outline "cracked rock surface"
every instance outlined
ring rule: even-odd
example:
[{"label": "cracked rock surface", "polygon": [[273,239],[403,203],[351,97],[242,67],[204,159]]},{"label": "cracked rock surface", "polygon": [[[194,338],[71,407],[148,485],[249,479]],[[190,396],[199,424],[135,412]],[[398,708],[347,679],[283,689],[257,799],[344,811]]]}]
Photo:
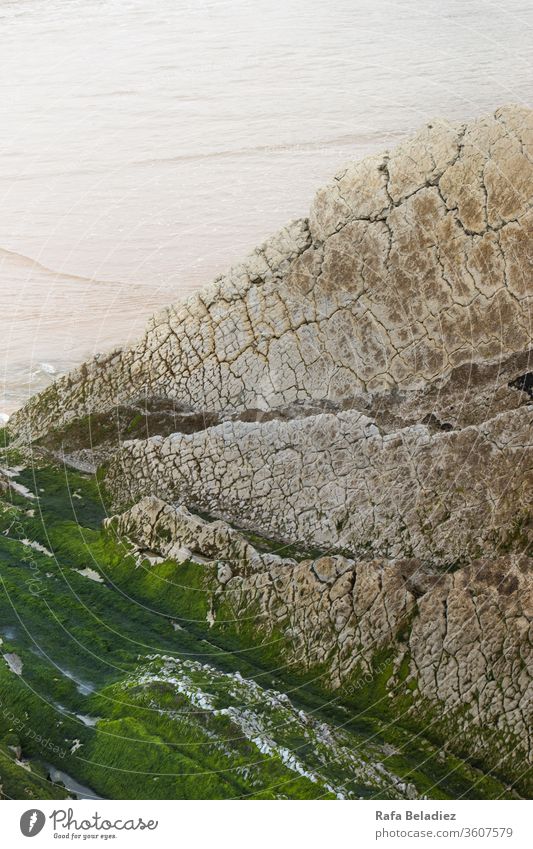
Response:
[{"label": "cracked rock surface", "polygon": [[119,504],[136,499],[148,491],[163,498],[195,505],[238,524],[284,540],[350,552],[357,555],[414,556],[449,566],[484,552],[497,552],[503,544],[520,550],[531,541],[530,505],[533,479],[532,428],[533,410],[528,406],[500,414],[479,426],[469,426],[457,431],[432,433],[428,425],[415,425],[383,434],[373,420],[354,410],[285,422],[227,423],[193,435],[178,434],[123,444],[120,464],[111,464],[107,484]]},{"label": "cracked rock surface", "polygon": [[[105,482],[118,511],[137,503],[114,523],[143,550],[179,560],[190,556],[239,619],[254,614],[259,628],[280,628],[301,665],[326,664],[329,685],[337,689],[363,670],[371,670],[378,651],[391,657],[391,700],[409,697],[409,712],[447,731],[453,751],[469,751],[497,766],[517,752],[510,776],[531,765],[532,482],[533,367],[532,338],[533,111],[508,105],[464,126],[435,120],[395,150],[348,165],[316,195],[308,217],[294,221],[206,289],[155,317],[138,345],[95,358],[49,387],[10,419],[9,430],[20,441],[46,441],[53,432],[56,447],[87,464],[111,457]],[[321,556],[296,559],[259,551],[233,526],[296,546],[321,550]],[[115,410],[121,410],[114,440],[109,432]],[[189,511],[194,509],[219,520],[209,523]],[[88,437],[80,423],[93,422]]]},{"label": "cracked rock surface", "polygon": [[512,105],[462,127],[437,120],[394,151],[349,165],[316,195],[309,217],[291,223],[208,288],[155,317],[137,346],[93,359],[34,399],[12,422],[13,430],[29,429],[33,437],[77,416],[113,407],[127,399],[143,396],[171,398],[205,411],[266,410],[311,399],[343,403],[359,392],[374,393],[393,389],[420,390],[464,364],[488,362],[529,348],[531,341],[531,259],[533,118],[530,110]]},{"label": "cracked rock surface", "polygon": [[[355,560],[338,555],[300,559],[259,552],[243,535],[222,521],[210,522],[154,497],[145,497],[131,509],[107,522],[116,532],[133,540],[143,549],[173,558],[177,546],[187,546],[192,560],[204,564],[206,589],[212,591],[211,621],[216,621],[217,608],[231,612],[230,623],[251,623],[258,633],[282,632],[288,644],[288,659],[305,669],[325,667],[329,685],[334,689],[356,687],[361,676],[372,674],[372,658],[383,649],[389,652],[393,671],[388,683],[389,694],[400,698],[410,692],[416,712],[421,705],[444,703],[442,716],[426,720],[430,725],[444,722],[452,750],[456,736],[468,735],[479,752],[495,762],[512,754],[515,773],[525,775],[531,768],[531,731],[533,716],[533,629],[532,558],[516,554],[477,558],[456,573],[444,573],[413,558]],[[487,728],[494,732],[488,741],[484,734]]]}]

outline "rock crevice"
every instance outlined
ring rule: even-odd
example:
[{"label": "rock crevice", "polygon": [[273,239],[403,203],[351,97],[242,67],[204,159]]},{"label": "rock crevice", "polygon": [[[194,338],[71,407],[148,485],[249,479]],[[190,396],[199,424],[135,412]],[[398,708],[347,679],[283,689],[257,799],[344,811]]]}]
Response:
[{"label": "rock crevice", "polygon": [[[488,116],[459,126],[435,120],[395,150],[348,165],[317,193],[308,216],[291,223],[207,289],[157,315],[138,344],[91,360],[35,398],[9,421],[10,434],[20,443],[36,441],[73,462],[108,461],[104,483],[120,516],[111,524],[151,556],[194,561],[212,596],[211,625],[220,626],[220,611],[233,611],[233,621],[282,632],[291,658],[304,667],[325,666],[329,686],[341,691],[363,671],[378,677],[387,670],[390,703],[429,727],[436,724],[455,752],[472,754],[518,781],[531,766],[533,489],[532,402],[533,112],[525,107],[507,106]],[[246,539],[245,530],[296,548],[294,557],[259,550]],[[182,505],[218,519],[208,523]],[[375,667],[380,652],[390,666]],[[296,557],[301,548],[322,553]]]},{"label": "rock crevice", "polygon": [[[444,713],[437,723],[451,734],[472,738],[482,754],[495,764],[512,750],[515,769],[525,775],[531,770],[530,730],[533,718],[533,559],[518,555],[478,558],[454,573],[443,573],[413,558],[357,560],[337,555],[298,559],[281,554],[259,552],[240,532],[221,521],[210,522],[154,497],[145,497],[132,509],[108,521],[114,532],[134,540],[137,545],[171,558],[177,553],[199,564],[206,590],[212,597],[208,616],[222,628],[252,628],[259,634],[282,633],[288,646],[286,660],[305,669],[326,668],[327,683],[337,693],[355,686],[362,675],[372,675],[376,658],[386,652],[392,671],[388,684],[389,694],[419,710],[421,705],[444,703]],[[487,729],[496,730],[496,735],[484,735]]]}]

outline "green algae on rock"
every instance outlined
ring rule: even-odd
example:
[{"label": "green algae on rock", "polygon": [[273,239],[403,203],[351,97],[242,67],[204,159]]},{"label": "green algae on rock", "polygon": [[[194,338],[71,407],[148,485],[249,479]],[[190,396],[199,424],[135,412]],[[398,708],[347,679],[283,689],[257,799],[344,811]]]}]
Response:
[{"label": "green algae on rock", "polygon": [[[27,509],[17,537],[5,536],[6,562],[20,551],[41,563],[51,560],[36,544],[76,565],[68,582],[90,594],[104,621],[115,615],[125,631],[158,635],[134,663],[128,646],[97,633],[94,668],[112,656],[117,672],[92,684],[100,709],[105,691],[136,695],[135,717],[125,712],[111,719],[137,743],[166,744],[138,720],[145,696],[155,704],[182,699],[170,656],[185,677],[220,674],[183,665],[182,645],[209,646],[218,659],[245,656],[253,668],[222,670],[247,676],[280,669],[315,706],[334,702],[356,735],[377,734],[391,752],[383,777],[393,763],[405,795],[532,795],[533,707],[533,559],[531,418],[533,113],[525,107],[509,106],[463,126],[436,120],[395,150],[349,165],[317,193],[308,217],[291,223],[210,287],[153,319],[139,344],[95,358],[51,386],[10,419],[9,434],[20,451],[61,464],[0,474],[6,530],[19,520],[12,512]],[[326,765],[285,756],[288,741],[280,738],[268,744],[278,775],[290,771],[295,795],[386,792],[376,777],[333,776]],[[124,792],[115,759],[140,764],[138,750],[106,750],[105,780],[92,770],[88,784],[110,795]],[[199,793],[202,782],[177,787],[165,776],[151,774],[138,793]],[[80,477],[68,511],[61,463],[97,477]],[[195,742],[228,709],[207,698],[208,725],[194,728]],[[230,794],[229,785],[216,783],[214,766],[205,794]],[[47,622],[42,600],[28,599],[39,622]],[[262,779],[254,773],[258,793],[268,793],[267,767]],[[170,631],[164,635],[149,616],[164,617]],[[15,647],[30,675],[35,664]],[[223,746],[217,752],[216,765],[229,756]],[[449,781],[442,770],[454,758]],[[241,772],[235,792],[247,784]],[[284,693],[279,680],[267,687]]]}]

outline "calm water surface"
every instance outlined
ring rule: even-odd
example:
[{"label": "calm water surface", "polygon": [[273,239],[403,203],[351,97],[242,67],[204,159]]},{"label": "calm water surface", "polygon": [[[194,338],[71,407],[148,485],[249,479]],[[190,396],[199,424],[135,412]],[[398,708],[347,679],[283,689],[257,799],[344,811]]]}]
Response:
[{"label": "calm water surface", "polygon": [[0,415],[13,411],[27,396],[89,354],[135,339],[152,311],[195,290],[291,218],[305,214],[315,188],[348,160],[393,144],[434,115],[463,120],[511,101],[532,104],[533,4],[524,0],[437,0],[247,0],[0,0],[0,112],[2,132],[0,159]]}]

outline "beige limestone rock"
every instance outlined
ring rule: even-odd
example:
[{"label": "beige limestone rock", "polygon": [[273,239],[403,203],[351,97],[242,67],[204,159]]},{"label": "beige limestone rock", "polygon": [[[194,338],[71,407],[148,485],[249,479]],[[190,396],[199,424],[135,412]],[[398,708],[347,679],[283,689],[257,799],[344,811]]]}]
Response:
[{"label": "beige limestone rock", "polygon": [[205,290],[156,317],[137,346],[96,358],[57,382],[10,421],[11,431],[36,437],[53,426],[143,395],[172,398],[201,410],[230,412],[274,408],[311,399],[343,404],[361,392],[422,389],[430,382],[445,380],[453,368],[466,364],[493,362],[531,347],[532,111],[510,105],[462,127],[437,120],[394,151],[347,166],[334,181],[318,192],[308,218],[293,222]]},{"label": "beige limestone rock", "polygon": [[[362,672],[372,676],[375,653],[384,651],[392,664],[389,698],[408,696],[418,717],[449,735],[449,747],[516,776],[531,768],[532,645],[533,321],[533,111],[521,106],[508,106],[463,126],[435,120],[395,150],[347,165],[318,192],[307,217],[291,223],[209,288],[155,316],[138,345],[95,358],[57,382],[10,419],[9,430],[19,442],[38,439],[58,428],[57,444],[78,418],[131,410],[172,402],[166,425],[145,438],[123,442],[107,473],[107,485],[119,507],[137,497],[139,504],[111,524],[145,551],[180,559],[190,555],[214,585],[210,624],[215,628],[217,598],[232,606],[236,620],[256,617],[257,630],[281,629],[297,664],[327,667],[330,687],[338,689]],[[225,521],[292,544],[321,549],[320,557],[297,559],[260,552]],[[108,432],[96,447],[96,457],[109,456]],[[182,505],[219,517],[209,523]]]},{"label": "beige limestone rock", "polygon": [[[191,549],[224,561],[223,571],[205,573],[205,586],[213,595],[212,616],[221,601],[233,611],[235,623],[253,621],[258,633],[283,632],[288,646],[286,659],[307,668],[325,664],[332,689],[355,688],[360,676],[371,673],[373,658],[384,648],[395,661],[389,691],[404,694],[405,684],[399,668],[407,662],[410,680],[416,684],[415,702],[442,704],[442,719],[453,733],[473,736],[482,752],[486,730],[497,729],[498,738],[489,737],[492,761],[509,755],[508,740],[514,740],[513,759],[517,772],[531,770],[532,758],[530,740],[533,717],[533,559],[510,554],[476,560],[454,573],[442,573],[416,559],[389,559],[355,560],[336,555],[298,561],[281,556],[260,554],[240,533],[223,522],[199,520],[185,509],[148,497],[108,523],[110,527],[167,556],[173,544],[187,542]],[[175,538],[170,542],[165,532],[174,520]]]}]

